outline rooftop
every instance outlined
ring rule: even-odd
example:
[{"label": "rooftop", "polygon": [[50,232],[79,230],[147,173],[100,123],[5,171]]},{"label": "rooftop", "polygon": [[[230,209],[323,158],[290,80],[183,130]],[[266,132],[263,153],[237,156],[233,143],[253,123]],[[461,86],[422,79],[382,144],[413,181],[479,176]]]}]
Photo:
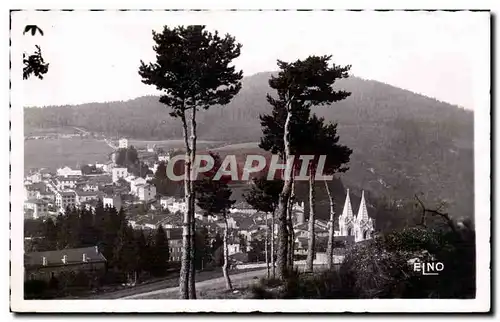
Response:
[{"label": "rooftop", "polygon": [[37,182],[39,183],[34,183],[26,185],[25,186],[27,190],[34,191],[44,191],[46,190],[46,186],[45,183],[41,182]]},{"label": "rooftop", "polygon": [[25,203],[29,203],[42,204],[47,204],[47,202],[43,200],[37,199],[29,199],[25,201]]},{"label": "rooftop", "polygon": [[56,179],[60,181],[77,180],[83,179],[81,178],[83,177],[76,175],[69,175],[67,176],[57,176]]},{"label": "rooftop", "polygon": [[45,257],[47,262],[47,266],[56,266],[65,265],[62,261],[63,258],[66,254],[66,265],[77,264],[83,262],[83,255],[84,253],[88,261],[97,262],[101,262],[106,261],[105,257],[103,256],[101,252],[97,250],[97,246],[93,247],[79,248],[41,252],[37,252],[27,253],[24,256],[24,263],[25,267],[34,267],[43,266],[43,258]]},{"label": "rooftop", "polygon": [[79,196],[96,196],[100,194],[100,192],[96,191],[88,191],[78,190],[74,192]]},{"label": "rooftop", "polygon": [[75,196],[75,192],[73,191],[59,191],[58,193],[62,196]]}]

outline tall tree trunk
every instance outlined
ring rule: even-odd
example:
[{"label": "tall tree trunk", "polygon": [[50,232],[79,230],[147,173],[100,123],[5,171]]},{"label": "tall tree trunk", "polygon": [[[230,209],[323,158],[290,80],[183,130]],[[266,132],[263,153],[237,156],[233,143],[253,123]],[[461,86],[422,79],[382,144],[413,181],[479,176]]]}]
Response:
[{"label": "tall tree trunk", "polygon": [[306,262],[306,271],[313,272],[313,265],[315,254],[315,233],[314,229],[315,219],[315,188],[314,171],[310,171],[309,184],[309,194],[310,210],[308,226],[308,252]]},{"label": "tall tree trunk", "polygon": [[266,227],[265,236],[265,259],[266,257],[267,279],[271,278],[270,277],[270,273],[269,258],[269,250],[268,252],[269,244],[269,230],[268,217],[268,213],[266,213],[265,216],[265,223]]},{"label": "tall tree trunk", "polygon": [[288,256],[288,265],[290,270],[293,270],[294,264],[294,238],[295,240],[293,225],[293,208],[295,200],[295,179],[294,181],[295,173],[295,169],[293,169],[292,172],[292,178],[291,176],[292,183],[291,194],[288,209],[288,225],[289,233]]},{"label": "tall tree trunk", "polygon": [[191,223],[190,232],[190,243],[191,247],[190,254],[190,264],[189,277],[188,290],[190,299],[196,299],[195,276],[196,271],[195,266],[195,254],[196,248],[195,237],[195,203],[196,193],[194,187],[194,183],[196,179],[194,175],[196,165],[195,162],[197,140],[196,121],[196,107],[193,107],[191,115],[191,150],[190,161],[191,165],[190,182],[191,197],[190,212],[190,219]]},{"label": "tall tree trunk", "polygon": [[[195,232],[195,223],[194,216],[191,216],[190,243],[191,248],[190,251],[190,264],[189,277],[188,288],[189,298],[192,299],[196,299],[195,276],[196,271],[195,262],[196,264],[195,257],[196,248],[195,237],[196,237]],[[193,205],[194,205],[194,197],[192,197],[192,201]],[[194,214],[194,206],[192,208]]]},{"label": "tall tree trunk", "polygon": [[271,258],[272,274],[273,278],[274,278],[276,274],[275,255],[275,246],[274,248],[275,242],[275,210],[273,210],[271,220]]},{"label": "tall tree trunk", "polygon": [[228,226],[227,217],[224,210],[224,224],[225,226],[223,238],[224,256],[223,274],[225,279],[226,285],[227,290],[232,290],[232,284],[229,275],[229,261],[228,246],[227,242],[228,236],[228,231],[229,227]]},{"label": "tall tree trunk", "polygon": [[189,208],[190,208],[191,194],[190,175],[191,171],[190,156],[191,151],[188,140],[188,132],[186,119],[184,113],[181,117],[183,126],[183,134],[185,142],[186,152],[185,156],[184,175],[184,198],[186,206],[183,217],[182,242],[182,248],[181,265],[179,283],[180,299],[189,299],[188,287],[190,274],[190,254],[191,250],[190,243],[191,218]]},{"label": "tall tree trunk", "polygon": [[330,207],[330,208],[329,231],[327,249],[327,266],[329,270],[333,268],[333,256],[334,234],[334,218],[335,212],[334,205],[334,201],[329,188],[328,183],[325,179],[324,183],[328,195]]},{"label": "tall tree trunk", "polygon": [[287,116],[284,128],[284,160],[286,164],[283,189],[279,196],[278,211],[277,218],[278,216],[278,238],[277,261],[277,277],[282,280],[286,279],[287,271],[287,264],[288,256],[287,258],[288,238],[287,215],[287,208],[290,195],[292,182],[290,177],[286,175],[289,171],[288,157],[291,155],[290,143],[289,138],[291,117],[292,113],[290,109],[290,102],[287,107]]}]

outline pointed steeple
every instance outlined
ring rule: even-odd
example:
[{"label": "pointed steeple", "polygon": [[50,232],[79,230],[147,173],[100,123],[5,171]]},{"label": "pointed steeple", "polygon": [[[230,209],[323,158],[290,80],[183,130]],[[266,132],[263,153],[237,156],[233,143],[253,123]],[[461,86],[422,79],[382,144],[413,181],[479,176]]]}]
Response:
[{"label": "pointed steeple", "polygon": [[349,189],[347,189],[346,198],[342,214],[342,217],[353,217],[353,213],[351,204],[350,199],[349,193]]},{"label": "pointed steeple", "polygon": [[367,208],[364,193],[364,189],[362,192],[362,196],[358,212],[357,217],[358,220],[368,220],[369,218],[367,210]]}]

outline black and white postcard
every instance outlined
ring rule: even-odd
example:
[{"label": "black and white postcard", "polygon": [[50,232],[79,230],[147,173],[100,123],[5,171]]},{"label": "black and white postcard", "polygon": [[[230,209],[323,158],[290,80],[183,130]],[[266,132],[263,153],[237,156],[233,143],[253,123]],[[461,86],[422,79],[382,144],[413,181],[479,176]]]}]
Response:
[{"label": "black and white postcard", "polygon": [[409,312],[487,312],[491,309],[490,180],[490,11],[319,10],[108,10],[15,10],[10,12],[11,232],[11,310],[17,312]]}]

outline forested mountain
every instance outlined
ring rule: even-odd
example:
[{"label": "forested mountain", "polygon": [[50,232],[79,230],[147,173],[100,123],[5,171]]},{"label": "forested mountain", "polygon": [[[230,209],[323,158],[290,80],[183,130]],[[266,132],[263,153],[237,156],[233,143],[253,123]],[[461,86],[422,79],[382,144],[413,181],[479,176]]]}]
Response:
[{"label": "forested mountain", "polygon": [[[365,189],[378,196],[389,196],[393,199],[411,199],[414,193],[423,192],[429,207],[437,200],[446,200],[450,205],[447,209],[456,216],[470,216],[474,210],[473,133],[473,112],[392,86],[378,82],[352,77],[338,82],[337,87],[353,92],[350,97],[329,107],[314,108],[317,114],[338,123],[340,142],[353,149],[349,171],[342,177],[343,185],[355,190]],[[30,128],[69,126],[78,126],[94,132],[101,132],[112,135],[146,139],[165,139],[182,137],[179,121],[168,116],[169,109],[158,102],[158,97],[148,96],[124,102],[94,103],[75,106],[63,106],[25,109],[25,127]],[[228,106],[198,113],[198,133],[200,139],[222,141],[227,143],[256,142],[260,139],[261,131],[258,115],[272,111],[265,98],[266,93],[272,93],[267,82],[271,74],[266,72],[243,78],[243,89]],[[240,154],[245,152],[238,148]]]}]

